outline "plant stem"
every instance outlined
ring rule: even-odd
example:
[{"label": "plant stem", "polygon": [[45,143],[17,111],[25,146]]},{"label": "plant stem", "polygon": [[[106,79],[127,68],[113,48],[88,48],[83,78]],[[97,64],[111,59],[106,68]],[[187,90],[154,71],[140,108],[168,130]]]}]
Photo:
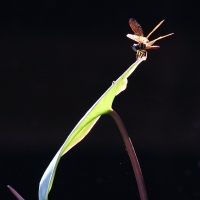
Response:
[{"label": "plant stem", "polygon": [[119,115],[114,110],[110,110],[109,114],[112,116],[116,123],[120,131],[126,147],[127,149],[128,154],[131,161],[132,166],[135,174],[136,180],[138,187],[139,192],[141,200],[148,200],[147,194],[143,177],[142,172],[140,167],[139,162],[130,138],[122,121]]},{"label": "plant stem", "polygon": [[24,200],[24,198],[13,188],[9,185],[7,186],[14,195],[18,200]]}]

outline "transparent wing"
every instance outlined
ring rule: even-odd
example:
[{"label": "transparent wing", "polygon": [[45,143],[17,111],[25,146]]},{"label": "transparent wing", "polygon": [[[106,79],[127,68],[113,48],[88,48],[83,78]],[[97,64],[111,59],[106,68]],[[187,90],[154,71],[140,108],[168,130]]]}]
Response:
[{"label": "transparent wing", "polygon": [[131,39],[137,42],[140,42],[141,38],[140,40],[140,36],[129,34],[126,35],[126,36]]},{"label": "transparent wing", "polygon": [[126,36],[131,39],[139,43],[145,43],[145,44],[149,42],[149,40],[145,37],[136,35],[128,34]]},{"label": "transparent wing", "polygon": [[141,27],[137,22],[135,19],[131,18],[129,20],[129,24],[131,28],[135,35],[140,36],[144,36],[143,31]]}]

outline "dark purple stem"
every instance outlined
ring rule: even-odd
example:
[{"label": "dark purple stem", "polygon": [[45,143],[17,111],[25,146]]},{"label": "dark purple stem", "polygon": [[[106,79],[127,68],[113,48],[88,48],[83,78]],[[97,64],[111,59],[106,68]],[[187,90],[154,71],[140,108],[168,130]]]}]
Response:
[{"label": "dark purple stem", "polygon": [[14,195],[18,200],[25,200],[15,189],[8,185],[9,186],[7,186]]},{"label": "dark purple stem", "polygon": [[139,162],[130,138],[122,121],[119,115],[113,110],[112,110],[108,113],[112,116],[116,123],[120,131],[124,141],[129,157],[131,161],[132,166],[134,171],[137,183],[140,196],[141,200],[148,200],[147,194],[143,177],[142,172],[140,167]]}]

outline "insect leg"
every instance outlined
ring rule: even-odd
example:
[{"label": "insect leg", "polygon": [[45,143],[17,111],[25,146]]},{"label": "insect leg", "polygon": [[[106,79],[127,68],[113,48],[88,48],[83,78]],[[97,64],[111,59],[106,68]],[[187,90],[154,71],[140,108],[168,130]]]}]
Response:
[{"label": "insect leg", "polygon": [[146,38],[147,38],[160,26],[164,21],[163,19],[154,29],[150,32]]},{"label": "insect leg", "polygon": [[149,42],[148,45],[152,46],[150,45],[152,45],[158,40],[162,39],[171,35],[175,33],[171,33],[163,36],[161,36]]},{"label": "insect leg", "polygon": [[137,50],[136,57],[136,59],[144,57],[148,58],[147,57],[147,51],[145,50]]}]

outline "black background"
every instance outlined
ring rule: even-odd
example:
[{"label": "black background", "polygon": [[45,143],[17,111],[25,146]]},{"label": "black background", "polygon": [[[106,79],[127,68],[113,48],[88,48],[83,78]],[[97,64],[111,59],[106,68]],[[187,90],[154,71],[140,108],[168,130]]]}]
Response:
[{"label": "black background", "polygon": [[[38,185],[44,171],[55,154],[75,125],[92,105],[104,92],[135,60],[135,54],[130,47],[133,42],[125,36],[132,32],[127,22],[130,17],[135,18],[141,25],[146,36],[160,20],[166,20],[162,26],[152,35],[151,39],[173,32],[176,34],[156,43],[162,47],[158,50],[149,51],[147,61],[142,63],[131,76],[126,90],[116,97],[113,107],[120,115],[124,122],[130,135],[138,156],[144,176],[149,198],[154,200],[165,199],[187,200],[200,199],[200,78],[199,55],[199,6],[192,1],[173,0],[163,1],[133,1],[74,1],[36,0],[14,1],[1,1],[0,10],[0,106],[0,170],[0,199],[16,199],[5,186],[9,184],[18,190],[26,200],[37,199]],[[139,199],[137,187],[129,159],[119,132],[113,120],[108,116],[102,116],[90,133],[85,139],[71,150],[62,158],[57,171],[55,181],[48,199],[97,199]]]}]

